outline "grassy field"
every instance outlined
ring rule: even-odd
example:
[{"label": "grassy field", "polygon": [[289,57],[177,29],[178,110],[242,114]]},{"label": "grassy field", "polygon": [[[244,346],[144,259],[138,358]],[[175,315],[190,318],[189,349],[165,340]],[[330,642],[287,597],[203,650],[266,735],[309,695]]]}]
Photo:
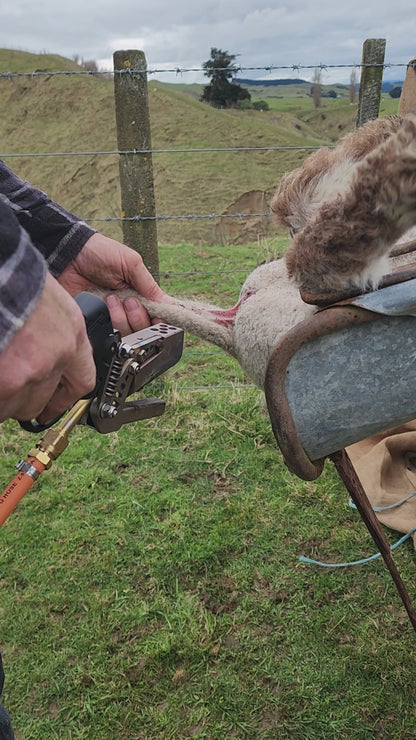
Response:
[{"label": "grassy field", "polygon": [[[168,405],[165,415],[106,436],[78,427],[66,452],[28,494],[1,529],[1,645],[7,676],[4,699],[13,716],[17,740],[180,740],[190,737],[211,740],[369,740],[413,740],[416,736],[414,636],[389,576],[380,560],[355,568],[329,570],[299,563],[300,554],[331,562],[355,560],[374,552],[374,546],[330,465],[316,483],[304,483],[289,473],[276,447],[261,393],[244,378],[238,365],[222,352],[188,335],[182,361],[145,392],[162,395]],[[274,100],[272,111],[217,111],[203,106],[186,91],[155,83],[150,86],[153,146],[163,148],[330,144],[353,127],[357,109],[344,100],[325,100],[318,111],[306,95]],[[112,82],[100,78],[55,78],[0,80],[0,103],[9,113],[0,120],[3,152],[104,151],[116,148]],[[306,151],[244,154],[161,155],[154,160],[158,213],[219,213],[243,193],[255,188],[270,192],[282,173],[300,163]],[[248,245],[219,244],[214,226],[172,221],[160,228],[162,286],[172,294],[205,298],[227,307],[235,301],[245,274],[267,256],[284,251],[287,235],[255,239]],[[114,155],[93,155],[84,157],[8,159],[13,168],[85,218],[119,214],[118,165]],[[5,486],[14,474],[13,465],[30,450],[35,441],[12,421],[0,426],[0,476]],[[0,51],[0,70],[66,69],[69,61]],[[411,592],[415,574],[414,547],[408,542],[394,552],[396,562]],[[398,102],[385,98],[381,113],[395,112]],[[109,234],[120,237],[118,226],[105,224]]]},{"label": "grassy field", "polygon": [[[306,483],[289,474],[276,448],[261,393],[249,384],[234,361],[197,339],[187,335],[183,360],[147,391],[167,399],[166,415],[105,436],[77,427],[68,449],[30,492],[2,528],[1,604],[2,646],[7,672],[5,700],[13,715],[18,740],[71,739],[107,740],[228,739],[408,739],[416,736],[414,636],[390,578],[380,560],[361,567],[330,570],[298,563],[300,554],[336,563],[353,560],[374,552],[374,546],[357,514],[349,508],[346,494],[329,464],[318,482]],[[165,286],[172,293],[210,298],[227,307],[236,298],[243,275],[231,272],[237,263],[250,271],[264,253],[284,248],[280,242],[258,246],[197,249],[185,244],[160,250]],[[33,439],[10,421],[1,427],[0,474],[4,484],[13,476],[13,464],[33,446]],[[396,550],[395,559],[406,583],[413,584],[416,559],[410,542]],[[174,275],[179,259],[184,270],[198,270],[205,275]]]}]

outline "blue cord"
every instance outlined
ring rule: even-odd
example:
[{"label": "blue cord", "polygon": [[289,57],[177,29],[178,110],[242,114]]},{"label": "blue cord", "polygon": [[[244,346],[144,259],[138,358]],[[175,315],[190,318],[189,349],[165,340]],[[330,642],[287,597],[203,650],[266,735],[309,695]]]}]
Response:
[{"label": "blue cord", "polygon": [[[373,555],[366,558],[355,561],[340,563],[326,563],[302,556],[299,557],[299,562],[316,565],[323,567],[333,568],[355,566],[367,563],[381,557],[381,553],[378,552]],[[374,512],[378,512],[396,508],[404,503],[414,496],[416,495],[416,491],[405,498],[393,504],[383,507],[373,507]],[[399,546],[411,536],[416,530],[416,525],[406,534],[390,547],[391,552],[392,551]],[[350,498],[349,504],[351,508],[357,508]]]},{"label": "blue cord", "polygon": [[[390,510],[398,507],[416,495],[416,491],[410,494],[405,498],[401,500],[390,505],[384,506],[376,506],[372,507],[374,512],[381,512],[386,510]],[[355,509],[357,508],[351,498],[348,503],[350,507]]]}]

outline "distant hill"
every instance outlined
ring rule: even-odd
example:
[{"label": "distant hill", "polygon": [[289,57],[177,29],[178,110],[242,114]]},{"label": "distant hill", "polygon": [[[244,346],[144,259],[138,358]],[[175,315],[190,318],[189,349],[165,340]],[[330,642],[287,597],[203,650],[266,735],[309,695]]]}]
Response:
[{"label": "distant hill", "polygon": [[[260,96],[263,99],[290,96],[311,95],[312,82],[299,78],[252,79],[246,78],[237,78],[236,81],[248,90],[253,100]],[[339,83],[326,84],[322,83],[321,88],[322,97],[349,97],[349,86]]]},{"label": "distant hill", "polygon": [[404,80],[398,80],[394,81],[383,81],[382,84],[382,92],[384,92],[388,93],[393,89],[396,87],[400,87],[401,88],[403,86]]},{"label": "distant hill", "polygon": [[[236,83],[249,87],[257,87],[268,88],[272,87],[307,86],[310,88],[311,82],[300,78],[290,79],[292,78],[260,79],[236,78]],[[394,87],[402,87],[404,80],[396,80],[394,81],[383,81],[382,86],[382,92],[389,93]],[[331,85],[322,85],[322,90],[332,89],[348,91],[349,86],[341,83],[335,83]],[[359,83],[355,86],[359,91]]]},{"label": "distant hill", "polygon": [[[291,86],[292,85],[306,85],[311,86],[311,82],[300,78],[290,79],[292,78],[260,79],[236,78],[236,82],[243,85],[251,87],[251,86],[255,87],[259,86],[264,87]],[[382,86],[382,92],[388,92],[395,87],[402,87],[404,80],[396,80],[394,81],[383,81]],[[337,83],[332,86],[347,89],[350,86]],[[357,89],[359,89],[359,85],[357,83]],[[328,87],[327,85],[323,85],[323,87]]]}]

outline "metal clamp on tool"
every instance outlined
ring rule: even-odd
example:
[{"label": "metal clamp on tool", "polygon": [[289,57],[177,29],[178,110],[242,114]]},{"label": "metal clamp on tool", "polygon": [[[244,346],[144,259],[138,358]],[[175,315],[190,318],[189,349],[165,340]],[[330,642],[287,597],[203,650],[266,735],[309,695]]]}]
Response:
[{"label": "metal clamp on tool", "polygon": [[25,422],[20,425],[26,430],[33,432],[47,431],[28,455],[27,461],[22,460],[15,466],[19,471],[0,496],[0,526],[42,472],[50,467],[52,463],[67,448],[69,432],[78,424],[85,425],[101,433],[106,434],[120,429],[123,424],[162,415],[165,409],[164,400],[157,398],[147,398],[128,401],[127,399],[178,362],[182,355],[184,330],[162,323],[155,325],[122,338],[119,332],[113,329],[109,312],[105,301],[95,295],[85,292],[77,295],[76,300],[84,315],[87,331],[93,350],[96,369],[96,387],[88,398],[79,400],[66,414],[58,418],[56,426],[46,427],[34,422]]},{"label": "metal clamp on tool", "polygon": [[[112,329],[110,317],[105,302],[96,296],[88,293],[81,293],[76,299],[86,319],[88,335],[93,348],[97,371],[97,382],[89,408],[88,413],[84,414],[79,423],[89,426],[104,434],[116,431],[124,424],[163,414],[165,407],[164,400],[153,398],[129,401],[126,400],[179,361],[183,347],[183,330],[163,323],[158,324],[121,338],[119,333]],[[107,325],[103,333],[103,316]]]}]

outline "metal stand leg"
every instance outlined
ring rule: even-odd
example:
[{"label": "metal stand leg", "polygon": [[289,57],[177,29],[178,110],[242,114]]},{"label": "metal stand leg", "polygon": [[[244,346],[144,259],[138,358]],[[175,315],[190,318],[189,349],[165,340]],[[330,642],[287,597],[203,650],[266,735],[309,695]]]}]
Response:
[{"label": "metal stand leg", "polygon": [[333,462],[341,478],[357,508],[366,526],[378,548],[390,573],[405,607],[411,623],[416,633],[416,612],[412,604],[408,593],[393,560],[389,543],[369,501],[359,478],[345,450],[341,450],[328,456]]}]

